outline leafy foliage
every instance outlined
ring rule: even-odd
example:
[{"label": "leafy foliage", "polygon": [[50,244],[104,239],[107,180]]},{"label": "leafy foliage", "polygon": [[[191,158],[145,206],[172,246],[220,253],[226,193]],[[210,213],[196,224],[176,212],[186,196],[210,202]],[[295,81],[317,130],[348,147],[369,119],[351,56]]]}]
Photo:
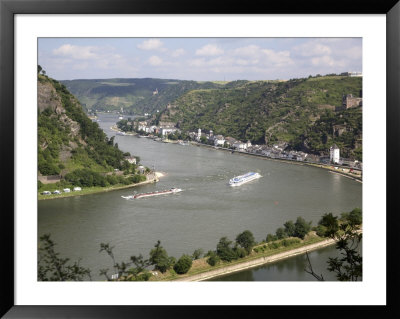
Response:
[{"label": "leafy foliage", "polygon": [[295,225],[295,237],[297,237],[303,239],[304,239],[305,235],[309,234],[308,233],[311,229],[311,222],[306,222],[303,217],[298,217],[294,225]]},{"label": "leafy foliage", "polygon": [[[100,243],[100,252],[106,252],[108,256],[112,259],[113,263],[113,269],[114,273],[111,277],[107,274],[109,269],[100,269],[100,275],[104,275],[108,281],[118,280],[119,281],[148,281],[151,275],[146,268],[150,265],[149,260],[145,260],[141,254],[138,256],[131,256],[130,261],[117,263],[113,252],[114,247],[113,247],[108,243]],[[135,267],[130,267],[133,265]]]},{"label": "leafy foliage", "polygon": [[[203,90],[191,90],[171,103],[171,107],[156,116],[161,120],[176,123],[182,131],[194,131],[201,127],[204,131],[212,130],[217,134],[228,136],[244,141],[249,140],[253,143],[261,144],[266,143],[270,144],[279,141],[289,142],[291,148],[319,154],[326,151],[334,142],[340,147],[344,156],[353,156],[360,159],[361,148],[356,142],[361,139],[362,129],[362,113],[360,107],[339,112],[333,112],[334,108],[342,106],[342,96],[349,93],[358,98],[361,94],[362,78],[335,76],[326,76],[306,79],[293,79],[285,82],[273,81],[263,81],[241,82],[231,86],[227,84],[223,88]],[[339,136],[334,134],[334,125],[345,125],[345,132]]]},{"label": "leafy foliage", "polygon": [[[106,79],[84,80],[75,80],[61,81],[84,105],[85,109],[95,109],[99,111],[119,111],[122,106],[125,112],[132,114],[136,114],[151,113],[157,110],[164,110],[168,104],[186,92],[196,89],[209,89],[223,87],[222,84],[211,82],[203,82],[165,79],[150,79],[152,78],[138,79],[133,78],[127,79]],[[158,93],[153,95],[156,89]]]},{"label": "leafy foliage", "polygon": [[174,271],[179,274],[184,274],[188,272],[192,265],[192,259],[190,256],[186,255],[182,255],[178,260],[173,267]]},{"label": "leafy foliage", "polygon": [[207,262],[210,266],[214,266],[217,265],[220,261],[220,259],[216,252],[213,252],[213,251],[208,254]]},{"label": "leafy foliage", "polygon": [[226,237],[222,237],[217,245],[216,253],[221,260],[227,261],[229,262],[233,260],[238,259],[238,256],[235,251],[233,247],[231,246],[232,242]]},{"label": "leafy foliage", "polygon": [[49,101],[56,100],[62,105],[55,110],[50,105],[42,111],[38,110],[38,170],[43,175],[64,175],[68,183],[80,186],[106,186],[120,183],[124,184],[137,183],[146,179],[145,176],[132,174],[126,178],[106,176],[103,174],[116,169],[134,173],[136,166],[125,159],[126,154],[119,149],[113,138],[108,139],[106,135],[100,128],[97,123],[89,119],[83,111],[81,106],[75,97],[71,95],[64,85],[53,79],[38,75],[41,80],[41,85],[50,85],[54,90],[49,93],[44,90],[41,94],[52,94],[47,97]]},{"label": "leafy foliage", "polygon": [[[336,247],[341,257],[328,258],[328,271],[336,273],[336,276],[339,281],[358,281],[362,276],[362,257],[359,248],[362,238],[362,234],[360,231],[360,227],[362,220],[362,213],[361,209],[357,208],[348,213],[342,213],[340,219],[329,214],[325,214],[319,222],[319,224],[326,229],[323,235],[336,240]],[[313,271],[311,263],[308,258],[309,265],[306,271],[322,282],[324,279],[322,275],[318,275]]]},{"label": "leafy foliage", "polygon": [[175,261],[173,257],[169,257],[165,249],[161,246],[161,242],[158,240],[154,247],[156,247],[150,251],[150,258],[149,260],[151,265],[154,265],[156,270],[158,270],[163,273],[164,273],[170,268],[174,265]]},{"label": "leafy foliage", "polygon": [[91,281],[90,273],[90,269],[79,266],[80,261],[74,262],[73,264],[69,264],[69,258],[61,258],[58,252],[55,251],[55,244],[48,233],[40,237],[40,241],[38,257],[38,281],[81,281],[87,278]]},{"label": "leafy foliage", "polygon": [[245,231],[238,235],[237,235],[236,239],[236,243],[240,245],[241,247],[245,249],[247,254],[250,254],[253,246],[256,244],[253,234],[249,230],[245,230]]}]

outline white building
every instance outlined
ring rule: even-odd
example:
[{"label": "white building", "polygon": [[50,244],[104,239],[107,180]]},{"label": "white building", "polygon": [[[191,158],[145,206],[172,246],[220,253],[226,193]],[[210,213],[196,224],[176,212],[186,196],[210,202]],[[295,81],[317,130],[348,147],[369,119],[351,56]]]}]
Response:
[{"label": "white building", "polygon": [[330,147],[330,162],[337,163],[339,163],[340,157],[340,150],[335,143],[334,145]]},{"label": "white building", "polygon": [[223,136],[221,135],[217,135],[216,137],[215,135],[214,141],[214,145],[217,146],[223,146],[225,142],[225,140]]},{"label": "white building", "polygon": [[132,156],[128,156],[124,158],[131,164],[136,164],[136,158]]},{"label": "white building", "polygon": [[233,144],[233,147],[238,150],[240,151],[241,150],[246,150],[247,148],[247,143],[243,143],[239,141],[237,141],[237,142]]},{"label": "white building", "polygon": [[199,127],[197,135],[197,141],[200,141],[201,135],[201,130]]},{"label": "white building", "polygon": [[178,130],[175,128],[162,128],[161,127],[160,132],[162,135],[163,136],[173,133],[174,133]]}]

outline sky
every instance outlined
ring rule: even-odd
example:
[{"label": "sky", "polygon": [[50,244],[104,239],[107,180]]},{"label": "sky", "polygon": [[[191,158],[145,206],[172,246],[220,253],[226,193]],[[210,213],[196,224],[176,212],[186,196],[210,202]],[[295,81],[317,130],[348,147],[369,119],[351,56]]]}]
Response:
[{"label": "sky", "polygon": [[311,75],[350,72],[362,72],[362,38],[38,38],[38,62],[49,76],[57,80],[124,78],[155,78],[206,81],[262,80],[285,80],[304,77]]}]

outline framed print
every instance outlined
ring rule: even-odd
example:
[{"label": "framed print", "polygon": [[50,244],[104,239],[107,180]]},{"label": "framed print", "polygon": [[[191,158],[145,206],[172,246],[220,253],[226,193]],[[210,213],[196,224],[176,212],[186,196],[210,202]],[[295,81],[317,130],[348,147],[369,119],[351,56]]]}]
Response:
[{"label": "framed print", "polygon": [[[270,314],[310,312],[309,306],[325,306],[334,315],[368,311],[383,316],[398,314],[393,293],[398,278],[393,274],[396,218],[393,185],[397,176],[399,101],[399,5],[396,0],[383,3],[353,1],[340,5],[332,0],[319,5],[311,1],[242,6],[205,3],[197,7],[178,1],[30,1],[1,1],[1,107],[3,199],[2,305],[1,313],[6,318],[29,317],[148,317],[242,313],[259,309]],[[335,252],[335,239],[352,260],[329,259],[329,272],[324,262]],[[362,247],[347,246],[351,239],[362,239]],[[332,250],[317,249],[329,244]]]}]

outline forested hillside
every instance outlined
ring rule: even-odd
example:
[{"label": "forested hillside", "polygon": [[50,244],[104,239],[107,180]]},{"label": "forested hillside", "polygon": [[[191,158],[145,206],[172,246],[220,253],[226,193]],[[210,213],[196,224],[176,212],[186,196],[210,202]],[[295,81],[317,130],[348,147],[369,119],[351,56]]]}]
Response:
[{"label": "forested hillside", "polygon": [[[361,154],[362,124],[362,107],[357,107],[340,111],[334,108],[342,106],[343,95],[351,94],[355,97],[360,97],[362,92],[362,78],[358,77],[336,76],[325,76],[283,81],[265,81],[239,82],[231,89],[228,84],[222,89],[194,90],[188,92],[177,99],[164,111],[158,116],[157,120],[169,122],[175,122],[178,127],[184,131],[194,131],[200,128],[204,131],[213,130],[215,134],[220,134],[259,144],[270,144],[280,141],[288,142],[291,148],[318,154],[325,153],[334,142],[341,148],[342,156],[354,156],[359,158]],[[341,130],[335,131],[336,125],[342,125]]]},{"label": "forested hillside", "polygon": [[168,104],[190,90],[199,89],[221,88],[224,85],[212,82],[182,81],[183,80],[160,79],[145,78],[143,79],[107,79],[71,80],[61,81],[78,99],[86,110],[89,109],[101,111],[120,111],[123,107],[124,113],[135,114],[151,113],[157,110],[164,110]]},{"label": "forested hillside", "polygon": [[97,178],[99,173],[105,173],[117,169],[121,170],[132,169],[131,164],[124,159],[125,155],[114,142],[113,138],[108,139],[105,133],[101,130],[96,122],[92,122],[83,111],[81,106],[75,97],[71,95],[64,85],[46,76],[38,74],[38,170],[41,175],[59,175],[72,177],[71,173],[81,171],[85,174],[89,174],[91,179]]}]

